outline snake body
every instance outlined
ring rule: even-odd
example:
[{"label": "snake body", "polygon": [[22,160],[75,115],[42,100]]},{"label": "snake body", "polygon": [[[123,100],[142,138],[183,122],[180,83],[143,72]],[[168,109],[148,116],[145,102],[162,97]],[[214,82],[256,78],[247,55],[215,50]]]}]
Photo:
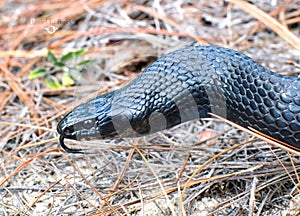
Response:
[{"label": "snake body", "polygon": [[169,53],[161,57],[144,70],[141,74],[125,87],[99,96],[76,107],[60,121],[57,128],[60,138],[60,143],[67,151],[76,152],[76,150],[70,149],[63,143],[65,138],[77,140],[86,139],[103,139],[121,137],[132,137],[141,136],[163,130],[193,119],[210,117],[210,113],[216,114],[244,127],[250,127],[287,144],[295,148],[300,148],[300,78],[279,75],[261,66],[245,55],[230,49],[213,46],[192,46]]}]

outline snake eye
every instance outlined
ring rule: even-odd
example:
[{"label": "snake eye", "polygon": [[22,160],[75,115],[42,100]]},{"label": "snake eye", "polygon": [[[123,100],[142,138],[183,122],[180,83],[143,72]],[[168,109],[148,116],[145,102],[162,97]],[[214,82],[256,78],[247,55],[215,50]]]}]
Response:
[{"label": "snake eye", "polygon": [[92,128],[94,125],[94,120],[90,119],[83,121],[82,124],[83,128],[88,129]]}]

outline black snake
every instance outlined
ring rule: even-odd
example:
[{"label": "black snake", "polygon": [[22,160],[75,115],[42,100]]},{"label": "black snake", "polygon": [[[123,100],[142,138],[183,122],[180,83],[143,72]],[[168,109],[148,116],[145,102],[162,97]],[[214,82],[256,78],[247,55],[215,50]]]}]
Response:
[{"label": "black snake", "polygon": [[273,138],[286,143],[297,149],[300,148],[300,78],[285,76],[274,73],[259,65],[247,56],[236,51],[216,46],[192,46],[172,52],[163,56],[148,67],[135,79],[125,87],[115,91],[101,95],[89,101],[78,106],[63,118],[58,125],[57,130],[60,135],[60,142],[63,148],[71,153],[80,151],[68,148],[64,143],[65,138],[77,140],[86,139],[103,139],[119,137],[134,137],[148,134],[172,127],[186,121],[199,118],[210,117],[210,113],[216,114],[244,127],[251,127]]}]

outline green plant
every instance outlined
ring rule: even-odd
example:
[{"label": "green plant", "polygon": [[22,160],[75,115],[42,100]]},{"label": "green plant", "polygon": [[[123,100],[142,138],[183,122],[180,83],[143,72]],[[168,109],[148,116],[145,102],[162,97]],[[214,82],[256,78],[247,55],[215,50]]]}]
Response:
[{"label": "green plant", "polygon": [[[47,54],[47,59],[51,64],[51,66],[38,68],[30,72],[29,79],[44,78],[45,82],[48,87],[52,89],[56,89],[69,86],[74,85],[76,78],[83,67],[92,62],[92,60],[81,60],[80,62],[80,57],[84,55],[87,51],[87,49],[80,49],[80,50],[69,52],[59,58],[55,54],[49,50]],[[56,77],[52,75],[57,73],[63,73],[60,82]]]}]

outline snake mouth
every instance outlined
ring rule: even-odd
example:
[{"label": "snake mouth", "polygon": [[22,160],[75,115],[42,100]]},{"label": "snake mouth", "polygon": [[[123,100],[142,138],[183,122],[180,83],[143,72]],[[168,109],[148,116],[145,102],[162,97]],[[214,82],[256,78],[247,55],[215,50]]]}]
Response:
[{"label": "snake mouth", "polygon": [[57,126],[57,132],[62,136],[65,138],[76,140],[78,140],[75,132],[74,127],[73,125],[67,125],[64,120],[61,120]]},{"label": "snake mouth", "polygon": [[117,136],[117,133],[113,126],[113,123],[110,121],[105,121],[105,124],[103,124],[103,127],[99,128],[97,127],[97,123],[94,116],[90,116],[86,119],[82,119],[81,121],[75,122],[71,119],[75,116],[69,114],[63,119],[59,122],[57,127],[57,131],[60,136],[59,137],[59,143],[64,150],[69,153],[84,153],[81,150],[68,147],[65,143],[65,139],[77,140],[78,141],[84,140],[101,139],[105,139],[115,137]]},{"label": "snake mouth", "polygon": [[58,125],[57,130],[60,135],[66,139],[70,139],[79,141],[84,140],[90,140],[94,138],[99,138],[101,135],[98,133],[94,124],[92,124],[87,127],[82,127],[82,122],[78,123],[74,125],[66,125],[64,121],[61,121]]},{"label": "snake mouth", "polygon": [[78,149],[74,149],[69,147],[65,144],[64,139],[68,138],[66,139],[78,140],[78,136],[77,138],[75,131],[74,133],[74,127],[72,126],[66,126],[62,120],[58,125],[57,128],[58,133],[60,134],[59,139],[60,146],[67,152],[70,153],[83,153],[82,151]]}]

